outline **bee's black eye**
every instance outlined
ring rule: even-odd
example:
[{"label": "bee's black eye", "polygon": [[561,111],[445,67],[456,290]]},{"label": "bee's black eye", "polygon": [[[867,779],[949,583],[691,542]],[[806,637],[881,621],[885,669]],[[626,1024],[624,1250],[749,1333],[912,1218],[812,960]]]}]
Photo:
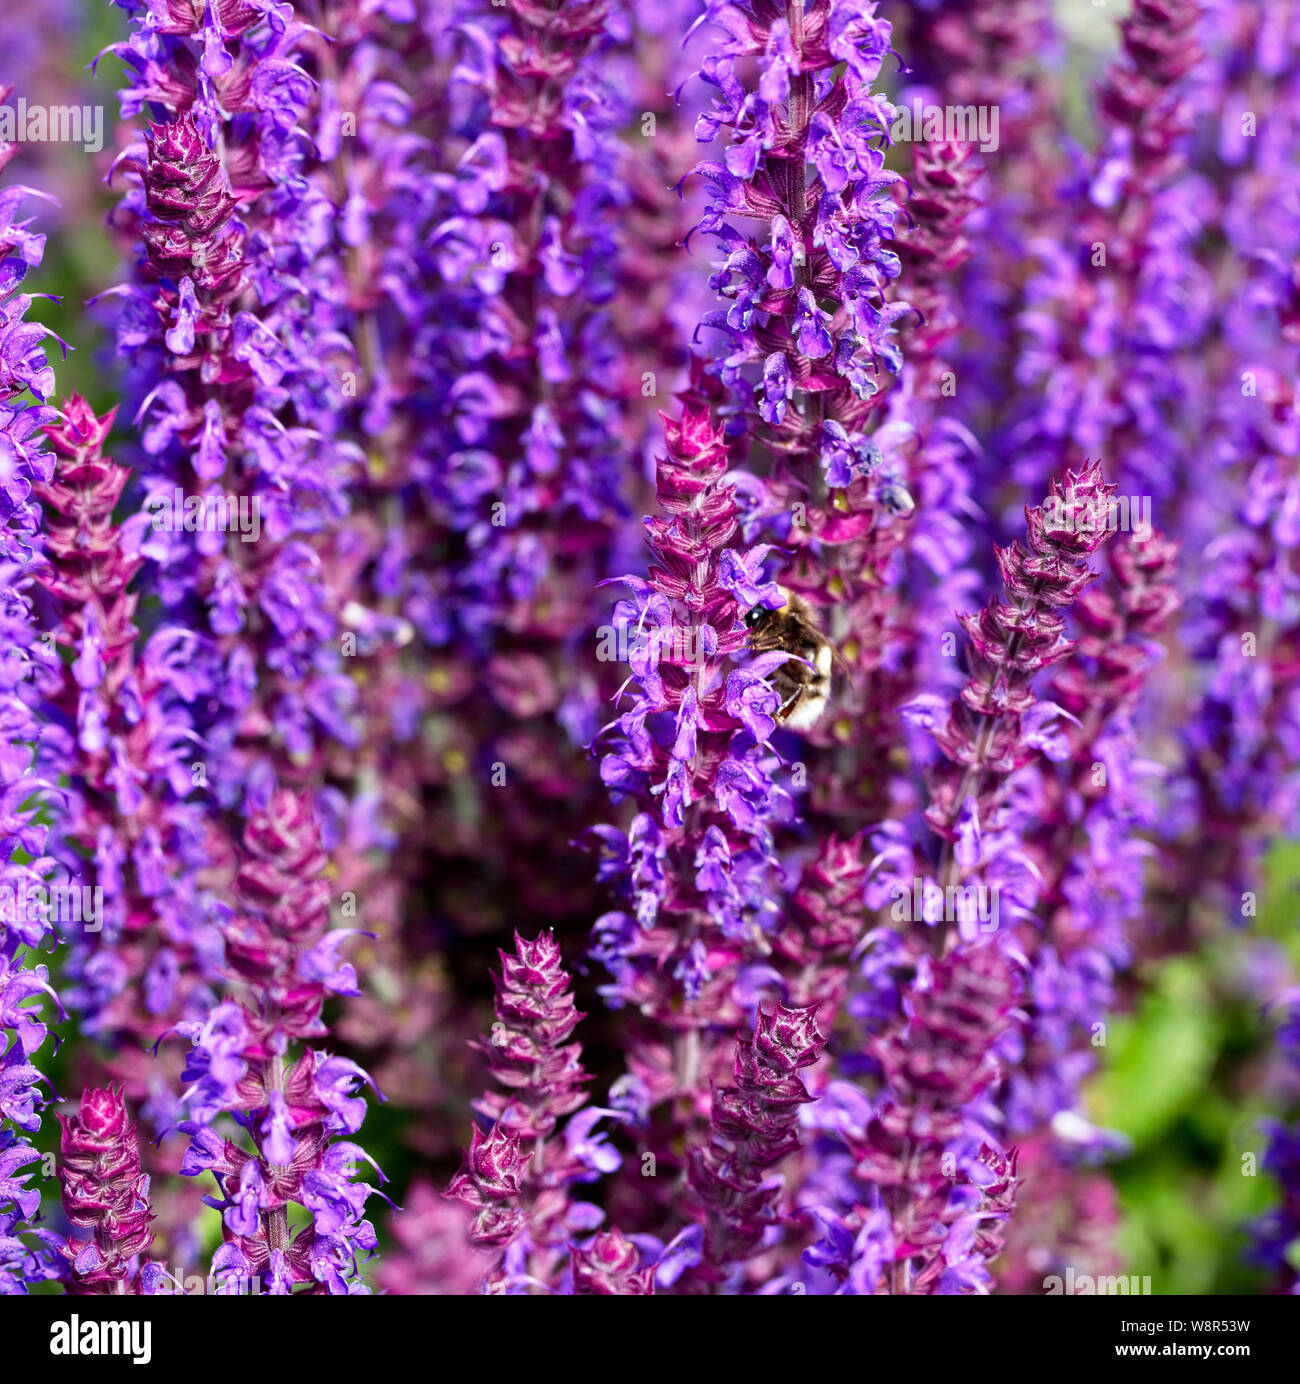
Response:
[{"label": "bee's black eye", "polygon": [[744,617],[744,623],[748,628],[752,628],[756,626],[767,612],[763,606],[752,608]]}]

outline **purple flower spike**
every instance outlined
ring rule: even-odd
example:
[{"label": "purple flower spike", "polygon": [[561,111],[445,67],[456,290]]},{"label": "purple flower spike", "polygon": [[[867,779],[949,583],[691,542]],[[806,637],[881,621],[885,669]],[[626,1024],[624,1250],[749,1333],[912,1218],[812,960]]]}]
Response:
[{"label": "purple flower spike", "polygon": [[[529,942],[516,934],[514,954],[500,952],[502,972],[495,976],[497,1020],[486,1043],[476,1044],[488,1057],[491,1072],[504,1091],[487,1093],[475,1108],[492,1125],[487,1134],[476,1124],[463,1166],[443,1194],[474,1210],[468,1241],[479,1249],[499,1252],[481,1281],[481,1291],[492,1293],[526,1291],[529,1284],[553,1290],[572,1249],[569,1226],[576,1203],[570,1203],[569,1186],[618,1167],[618,1154],[591,1133],[597,1119],[616,1112],[583,1107],[588,1077],[582,1066],[580,1044],[568,1041],[583,1015],[576,1010],[557,942],[549,932]],[[557,1136],[557,1122],[571,1114],[562,1138]]]},{"label": "purple flower spike", "polygon": [[[42,343],[48,332],[25,320],[32,298],[16,292],[30,269],[40,264],[45,240],[15,215],[33,190],[12,185],[0,192],[0,572],[0,595],[5,649],[0,680],[0,798],[3,820],[0,883],[7,900],[0,922],[0,1294],[25,1294],[29,1286],[59,1274],[57,1236],[29,1228],[39,1212],[40,1195],[25,1169],[36,1155],[28,1136],[37,1132],[47,1098],[34,1060],[47,1039],[51,1005],[64,1016],[45,964],[33,964],[35,949],[57,933],[47,912],[25,904],[50,878],[56,864],[46,853],[49,787],[59,775],[58,756],[47,749],[53,737],[34,710],[40,691],[59,667],[57,655],[38,639],[32,607],[32,576],[40,564],[34,546],[40,526],[35,487],[49,478],[54,464],[41,430],[57,416],[55,410],[22,397],[29,387],[40,401],[52,394],[54,383]],[[6,167],[18,147],[0,141],[0,172]],[[8,104],[12,91],[0,85],[0,105]],[[32,746],[43,750],[34,765]]]},{"label": "purple flower spike", "polygon": [[[302,797],[281,789],[249,823],[234,889],[241,909],[225,926],[226,979],[254,1000],[226,1001],[213,1007],[204,1020],[177,1026],[192,1041],[185,1073],[187,1102],[196,1118],[180,1125],[191,1140],[182,1171],[191,1177],[210,1170],[217,1179],[221,1197],[206,1200],[223,1212],[224,1237],[270,1292],[346,1294],[366,1290],[359,1278],[358,1255],[373,1253],[377,1238],[363,1211],[374,1185],[356,1181],[363,1150],[335,1136],[359,1129],[365,1105],[353,1092],[369,1079],[359,1067],[303,1045],[292,1062],[293,1047],[326,1035],[321,1016],[329,977],[302,967],[302,959],[320,945],[329,921],[329,891],[323,873],[328,863],[312,810]],[[207,1125],[223,1111],[235,1113],[252,1137],[253,1153],[217,1136]],[[304,1207],[312,1223],[289,1237],[289,1203]]]},{"label": "purple flower spike", "polygon": [[135,1123],[131,1123],[120,1088],[84,1088],[78,1115],[60,1117],[62,1132],[59,1174],[65,1210],[73,1226],[93,1232],[89,1240],[70,1239],[63,1250],[71,1270],[70,1292],[78,1294],[109,1294],[141,1291],[135,1259],[153,1240],[148,1178],[141,1170]]},{"label": "purple flower spike", "polygon": [[637,1248],[615,1231],[597,1233],[588,1248],[572,1250],[572,1269],[575,1295],[654,1295],[655,1269],[641,1267]]},{"label": "purple flower spike", "polygon": [[737,1036],[732,1087],[715,1093],[707,1146],[691,1151],[688,1177],[706,1220],[703,1261],[694,1272],[704,1281],[717,1281],[731,1266],[743,1262],[757,1250],[766,1228],[778,1220],[780,1188],[768,1175],[771,1169],[800,1147],[797,1126],[800,1106],[812,1099],[798,1073],[818,1061],[826,1041],[816,1025],[816,1008],[790,1009],[778,1003],[760,1008],[752,1037]]}]

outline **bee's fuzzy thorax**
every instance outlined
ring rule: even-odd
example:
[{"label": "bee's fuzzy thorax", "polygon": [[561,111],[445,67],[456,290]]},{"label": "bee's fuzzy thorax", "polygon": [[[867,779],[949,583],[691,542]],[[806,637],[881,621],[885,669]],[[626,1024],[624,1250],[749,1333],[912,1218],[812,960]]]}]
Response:
[{"label": "bee's fuzzy thorax", "polygon": [[834,657],[833,647],[821,627],[816,610],[805,598],[783,587],[777,587],[784,603],[779,609],[755,608],[745,622],[750,630],[750,647],[755,652],[785,651],[791,659],[771,675],[771,684],[782,698],[775,718],[788,729],[808,730],[819,721],[829,705]]}]

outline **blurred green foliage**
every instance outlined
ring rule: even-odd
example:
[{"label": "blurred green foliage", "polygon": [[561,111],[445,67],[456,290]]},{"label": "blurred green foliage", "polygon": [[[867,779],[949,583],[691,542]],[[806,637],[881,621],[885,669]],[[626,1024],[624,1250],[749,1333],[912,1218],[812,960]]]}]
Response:
[{"label": "blurred green foliage", "polygon": [[[81,394],[100,412],[114,404],[113,344],[105,330],[105,315],[86,308],[87,300],[124,279],[120,256],[104,220],[125,187],[119,179],[111,189],[101,181],[111,160],[123,66],[111,53],[98,63],[95,77],[87,69],[98,53],[126,35],[126,17],[122,11],[107,4],[84,0],[82,22],[75,31],[60,33],[48,63],[76,74],[77,100],[94,102],[104,108],[105,152],[94,156],[75,146],[49,145],[40,147],[41,162],[35,176],[26,165],[16,169],[39,189],[59,197],[64,209],[48,236],[44,263],[27,281],[33,290],[57,296],[60,302],[37,302],[31,317],[48,326],[72,348],[63,360],[57,343],[50,342],[49,355],[55,366],[59,395]],[[49,222],[49,212],[35,203],[26,209],[43,229]],[[75,211],[68,206],[69,196],[77,196],[80,204]],[[22,91],[21,77],[10,76]]]},{"label": "blurred green foliage", "polygon": [[1274,1029],[1258,1003],[1231,981],[1242,973],[1248,950],[1265,938],[1280,945],[1294,974],[1300,973],[1300,931],[1297,927],[1297,890],[1300,886],[1300,843],[1291,842],[1272,852],[1259,918],[1237,931],[1224,930],[1191,954],[1175,956],[1139,972],[1144,992],[1134,1012],[1111,1023],[1102,1055],[1103,1070],[1090,1095],[1093,1119],[1132,1138],[1133,1152],[1111,1168],[1124,1210],[1119,1242],[1129,1272],[1151,1276],[1154,1294],[1248,1294],[1268,1290],[1264,1275],[1244,1261],[1249,1242],[1245,1224],[1275,1203],[1279,1191],[1258,1167],[1265,1145],[1258,1121],[1272,1110],[1258,1081],[1274,1054]]}]

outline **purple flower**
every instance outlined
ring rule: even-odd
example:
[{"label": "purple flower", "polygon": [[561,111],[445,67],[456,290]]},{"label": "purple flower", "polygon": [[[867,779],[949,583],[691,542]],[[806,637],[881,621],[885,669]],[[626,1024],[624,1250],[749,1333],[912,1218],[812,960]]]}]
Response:
[{"label": "purple flower", "polygon": [[815,1009],[788,1009],[779,1004],[760,1009],[752,1038],[737,1037],[733,1086],[715,1093],[708,1145],[692,1150],[689,1167],[690,1186],[706,1219],[701,1262],[695,1271],[706,1281],[717,1278],[728,1266],[752,1256],[760,1244],[765,1227],[775,1220],[778,1189],[767,1177],[768,1170],[800,1146],[796,1126],[799,1105],[811,1099],[797,1072],[817,1062],[825,1041],[815,1023]]},{"label": "purple flower", "polygon": [[62,1248],[72,1276],[71,1291],[80,1294],[111,1294],[124,1291],[135,1271],[133,1261],[153,1241],[148,1177],[141,1170],[135,1125],[130,1122],[121,1090],[111,1088],[96,1089],[84,1088],[78,1114],[59,1118],[62,1126],[60,1180],[65,1212],[74,1228],[91,1230],[90,1240],[70,1239]]},{"label": "purple flower", "polygon": [[[29,1285],[56,1275],[57,1238],[48,1232],[31,1233],[27,1224],[38,1215],[39,1193],[19,1171],[34,1155],[27,1136],[38,1131],[46,1097],[33,1060],[47,1038],[48,1000],[65,1017],[45,965],[32,965],[29,955],[54,930],[48,915],[18,903],[53,875],[56,862],[45,854],[46,830],[41,818],[50,816],[49,785],[59,774],[48,749],[34,765],[32,747],[53,741],[34,713],[35,687],[45,682],[59,665],[57,654],[37,641],[31,601],[32,579],[41,566],[31,544],[39,526],[34,487],[49,478],[53,465],[41,429],[56,417],[54,409],[22,400],[25,389],[42,401],[53,392],[54,378],[44,353],[45,328],[24,322],[32,298],[14,292],[42,256],[43,240],[14,215],[33,190],[12,185],[0,193],[0,501],[2,570],[0,602],[7,653],[0,682],[4,731],[0,739],[0,885],[10,901],[0,925],[0,1293],[25,1294]],[[93,681],[96,653],[88,648],[82,670]],[[0,141],[0,171],[17,150]],[[10,89],[0,87],[0,104],[9,101]]]},{"label": "purple flower", "polygon": [[[185,1074],[185,1101],[193,1118],[180,1127],[191,1138],[181,1171],[192,1177],[210,1171],[217,1179],[227,1238],[257,1275],[273,1279],[272,1291],[292,1293],[296,1285],[323,1282],[331,1293],[357,1291],[356,1250],[374,1246],[373,1230],[363,1218],[364,1201],[373,1188],[349,1182],[361,1150],[330,1135],[359,1130],[366,1104],[354,1092],[369,1079],[357,1065],[304,1046],[292,1062],[291,1046],[324,1035],[321,1017],[329,975],[313,979],[301,962],[318,949],[329,918],[328,893],[321,875],[327,863],[312,811],[304,800],[283,789],[249,820],[236,887],[240,912],[226,921],[225,966],[241,997],[251,993],[256,1001],[227,999],[213,1006],[203,1020],[176,1025],[191,1042]],[[252,1137],[253,1152],[219,1140],[206,1126],[223,1111],[234,1112]],[[299,1236],[280,1260],[275,1245],[286,1243],[290,1200],[312,1212],[315,1238]],[[318,1246],[323,1239],[333,1244],[326,1257]]]},{"label": "purple flower", "polygon": [[[518,1256],[531,1280],[550,1285],[566,1261],[573,1227],[567,1187],[619,1169],[622,1157],[594,1127],[602,1118],[627,1119],[619,1110],[587,1106],[580,1044],[568,1042],[579,1020],[555,937],[545,933],[530,943],[516,934],[514,955],[501,951],[501,974],[495,977],[497,1020],[485,1045],[492,1071],[504,1091],[488,1093],[475,1107],[493,1124],[487,1136],[477,1124],[464,1163],[443,1194],[476,1212],[468,1233],[471,1245],[496,1252],[483,1280],[488,1291],[503,1289],[515,1271],[511,1256]],[[559,1118],[569,1115],[562,1139],[554,1138]]]}]

